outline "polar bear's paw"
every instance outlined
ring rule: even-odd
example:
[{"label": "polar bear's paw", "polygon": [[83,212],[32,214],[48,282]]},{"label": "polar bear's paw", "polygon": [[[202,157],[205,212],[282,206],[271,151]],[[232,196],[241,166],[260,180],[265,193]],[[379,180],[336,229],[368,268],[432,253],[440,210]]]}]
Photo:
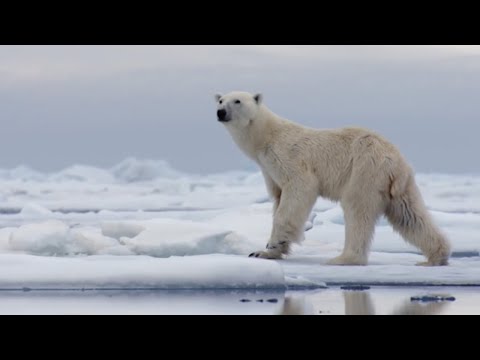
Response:
[{"label": "polar bear's paw", "polygon": [[446,266],[448,266],[449,265],[448,260],[442,259],[444,260],[436,261],[432,261],[420,262],[416,263],[416,266],[427,267]]},{"label": "polar bear's paw", "polygon": [[282,254],[276,253],[278,252],[262,251],[258,251],[250,254],[249,257],[261,258],[266,259],[282,259]]},{"label": "polar bear's paw", "polygon": [[350,266],[363,266],[367,265],[367,261],[368,260],[359,258],[351,257],[346,257],[342,255],[339,256],[332,259],[327,262],[327,265]]}]

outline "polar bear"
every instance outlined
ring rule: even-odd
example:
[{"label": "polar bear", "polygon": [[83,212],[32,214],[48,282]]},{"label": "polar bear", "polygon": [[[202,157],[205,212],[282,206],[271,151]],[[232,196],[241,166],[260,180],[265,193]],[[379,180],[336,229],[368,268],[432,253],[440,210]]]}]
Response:
[{"label": "polar bear", "polygon": [[249,256],[270,259],[279,259],[288,254],[292,243],[302,241],[304,225],[318,197],[323,197],[340,203],[344,211],[345,225],[345,240],[343,253],[327,263],[333,265],[366,265],[376,223],[381,215],[385,215],[394,229],[409,243],[419,248],[428,260],[417,265],[432,266],[448,265],[450,254],[449,242],[432,221],[416,184],[413,171],[396,147],[379,135],[366,129],[358,128],[325,129],[321,130],[309,128],[280,117],[267,108],[262,102],[262,95],[243,92],[233,92],[226,95],[216,95],[218,121],[224,124],[236,144],[250,158],[257,163],[263,174],[267,189],[274,202],[272,232],[265,251],[254,252]]}]

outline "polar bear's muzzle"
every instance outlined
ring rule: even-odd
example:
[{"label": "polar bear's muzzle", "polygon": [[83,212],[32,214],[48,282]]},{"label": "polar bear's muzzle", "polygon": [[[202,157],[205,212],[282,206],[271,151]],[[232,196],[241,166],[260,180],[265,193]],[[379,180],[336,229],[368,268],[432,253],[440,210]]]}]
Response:
[{"label": "polar bear's muzzle", "polygon": [[227,117],[227,111],[225,109],[221,109],[217,111],[217,113],[218,121],[223,122],[227,122],[230,120]]}]

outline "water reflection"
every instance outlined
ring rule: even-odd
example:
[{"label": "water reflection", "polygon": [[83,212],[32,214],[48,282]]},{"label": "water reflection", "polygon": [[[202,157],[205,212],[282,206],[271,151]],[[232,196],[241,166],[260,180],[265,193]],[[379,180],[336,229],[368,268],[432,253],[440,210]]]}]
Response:
[{"label": "water reflection", "polygon": [[310,307],[307,306],[308,302],[306,301],[307,297],[297,297],[289,296],[284,299],[283,307],[278,315],[314,315],[313,311],[309,312],[305,311]]},{"label": "water reflection", "polygon": [[424,303],[412,302],[408,301],[410,302],[406,302],[396,310],[394,312],[392,315],[440,315],[451,303],[443,301],[441,302],[436,302]]},{"label": "water reflection", "polygon": [[[286,296],[282,307],[278,315],[326,315],[331,314],[360,315],[376,315],[376,308],[370,291],[342,291],[340,296],[335,298],[318,296],[314,294],[300,295],[296,294]],[[401,304],[395,307],[393,311],[386,313],[388,315],[439,315],[445,312],[451,303],[450,301],[428,302],[424,302],[412,301],[410,297],[403,300]],[[343,313],[341,306],[338,302],[343,297]]]},{"label": "water reflection", "polygon": [[345,306],[345,315],[375,315],[375,309],[370,293],[366,291],[344,291],[342,295],[343,295]]},{"label": "water reflection", "polygon": [[459,313],[479,313],[480,291],[473,289],[454,289],[455,294],[460,298],[458,302],[436,302],[424,303],[411,301],[411,296],[423,292],[430,295],[430,289],[409,288],[376,288],[366,291],[344,291],[337,288],[311,291],[240,291],[153,291],[147,290],[125,291],[121,290],[101,291],[32,291],[28,292],[14,291],[0,291],[0,314],[186,314],[277,315],[332,315],[336,314],[357,315],[375,315],[379,314],[398,315],[435,315],[455,312]]}]

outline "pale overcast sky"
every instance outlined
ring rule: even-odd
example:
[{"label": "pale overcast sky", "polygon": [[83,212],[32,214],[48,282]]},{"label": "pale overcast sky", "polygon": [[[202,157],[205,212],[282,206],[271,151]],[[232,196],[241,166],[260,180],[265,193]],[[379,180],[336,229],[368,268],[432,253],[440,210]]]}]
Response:
[{"label": "pale overcast sky", "polygon": [[10,46],[0,45],[0,117],[2,125],[0,148],[0,168],[10,168],[22,164],[43,171],[56,171],[75,163],[109,167],[129,156],[167,160],[174,167],[184,171],[206,173],[237,169],[255,169],[254,165],[240,153],[221,124],[216,121],[213,94],[238,90],[263,93],[267,105],[279,115],[312,127],[331,128],[352,125],[371,128],[383,134],[398,146],[418,172],[480,173],[480,46],[305,46],[301,45],[201,46]]}]

